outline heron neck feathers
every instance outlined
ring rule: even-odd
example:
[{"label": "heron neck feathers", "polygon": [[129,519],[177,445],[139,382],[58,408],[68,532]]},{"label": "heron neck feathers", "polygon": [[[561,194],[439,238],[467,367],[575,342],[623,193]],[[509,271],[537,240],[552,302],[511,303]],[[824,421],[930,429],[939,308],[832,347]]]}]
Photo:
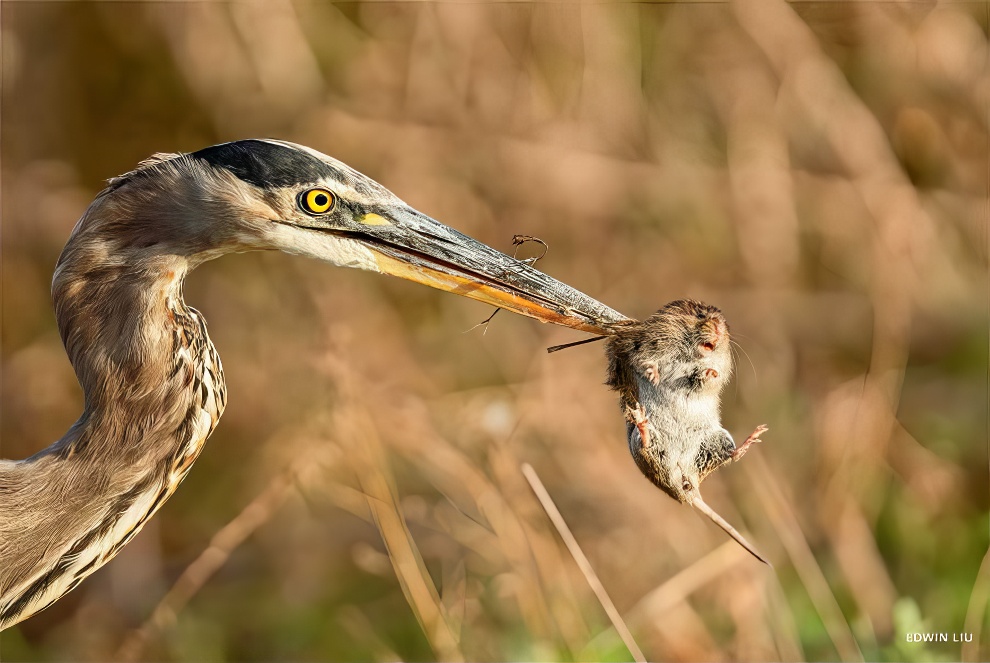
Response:
[{"label": "heron neck feathers", "polygon": [[0,629],[17,622],[48,606],[109,560],[126,544],[174,491],[197,458],[226,405],[223,371],[201,316],[182,301],[182,282],[189,268],[181,257],[121,245],[80,222],[60,258],[52,287],[59,331],[85,394],[85,410],[64,438],[23,462],[0,461]]}]

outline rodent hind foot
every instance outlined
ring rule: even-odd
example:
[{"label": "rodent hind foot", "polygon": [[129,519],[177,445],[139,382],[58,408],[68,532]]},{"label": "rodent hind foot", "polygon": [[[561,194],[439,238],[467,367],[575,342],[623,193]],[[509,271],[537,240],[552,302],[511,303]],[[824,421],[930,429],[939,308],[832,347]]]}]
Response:
[{"label": "rodent hind foot", "polygon": [[651,438],[648,428],[649,424],[649,420],[646,415],[646,411],[642,404],[637,402],[635,407],[626,406],[626,416],[629,422],[635,425],[639,432],[640,436],[641,447],[645,449],[650,446]]}]

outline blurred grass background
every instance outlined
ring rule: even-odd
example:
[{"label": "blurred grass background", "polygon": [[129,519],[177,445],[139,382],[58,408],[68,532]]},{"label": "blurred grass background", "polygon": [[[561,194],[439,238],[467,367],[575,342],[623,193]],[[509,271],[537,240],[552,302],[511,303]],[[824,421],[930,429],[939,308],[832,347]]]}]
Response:
[{"label": "blurred grass background", "polygon": [[[226,369],[230,401],[222,423],[182,488],[123,553],[52,608],[0,635],[3,661],[95,660],[626,660],[629,656],[518,469],[533,464],[648,658],[677,661],[988,660],[988,497],[988,4],[984,2],[496,3],[266,2],[2,2],[2,456],[22,459],[58,439],[81,412],[81,395],[56,333],[49,295],[52,268],[69,231],[103,182],[156,151],[185,151],[236,138],[272,136],[311,145],[369,174],[418,209],[506,252],[515,233],[537,234],[551,247],[538,267],[633,317],[644,317],[670,299],[693,296],[722,307],[744,352],[724,401],[724,423],[737,437],[766,422],[765,444],[706,482],[707,500],[776,564],[771,573],[697,515],[664,496],[639,475],[628,454],[615,396],[606,390],[600,344],[548,356],[543,348],[581,336],[502,312],[482,334],[487,307],[413,284],[268,253],[231,256],[200,268],[187,282],[187,301],[205,314]],[[913,632],[948,632],[948,643],[909,643]]]}]

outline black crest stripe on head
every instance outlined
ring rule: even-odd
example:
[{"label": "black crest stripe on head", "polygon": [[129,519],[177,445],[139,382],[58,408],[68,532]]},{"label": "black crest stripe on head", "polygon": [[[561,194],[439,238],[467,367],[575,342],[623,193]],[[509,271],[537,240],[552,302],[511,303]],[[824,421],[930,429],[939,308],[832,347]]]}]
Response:
[{"label": "black crest stripe on head", "polygon": [[261,140],[250,139],[222,144],[206,148],[192,153],[192,157],[204,160],[212,166],[226,169],[243,181],[261,187],[283,187],[316,182],[332,173],[329,166],[309,153],[286,146]]}]

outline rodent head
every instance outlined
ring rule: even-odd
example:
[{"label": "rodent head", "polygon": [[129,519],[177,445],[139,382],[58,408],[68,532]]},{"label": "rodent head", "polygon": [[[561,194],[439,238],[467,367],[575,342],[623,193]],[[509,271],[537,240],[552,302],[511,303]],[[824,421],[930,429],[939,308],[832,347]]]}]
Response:
[{"label": "rodent head", "polygon": [[653,364],[660,368],[660,374],[683,380],[687,372],[691,388],[704,392],[718,394],[730,378],[733,368],[728,324],[718,308],[693,300],[677,300],[669,303],[645,320],[632,325],[626,330],[608,338],[605,351],[609,359],[608,385],[621,393],[634,389],[635,379],[644,365]]},{"label": "rodent head", "polygon": [[733,366],[729,343],[730,339],[729,329],[726,319],[718,308],[693,300],[676,300],[666,305],[644,321],[643,325],[653,342],[649,351],[665,362],[700,364],[702,382],[719,391],[731,375]]}]

